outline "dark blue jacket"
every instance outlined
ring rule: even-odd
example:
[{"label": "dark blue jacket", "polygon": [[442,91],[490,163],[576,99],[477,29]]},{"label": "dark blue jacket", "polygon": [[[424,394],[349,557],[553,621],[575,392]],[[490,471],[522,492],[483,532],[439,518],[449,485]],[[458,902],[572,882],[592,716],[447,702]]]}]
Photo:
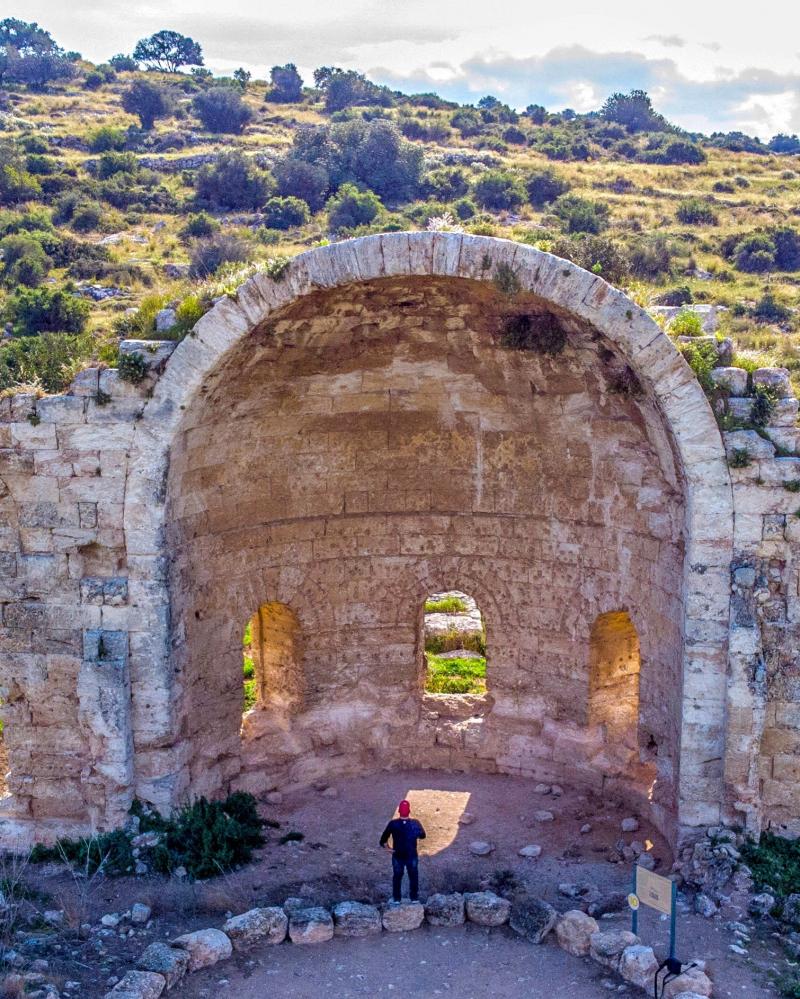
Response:
[{"label": "dark blue jacket", "polygon": [[398,860],[411,860],[417,857],[417,840],[426,838],[426,833],[420,822],[411,818],[395,818],[389,822],[380,839],[380,846],[384,847],[391,835],[394,854]]}]

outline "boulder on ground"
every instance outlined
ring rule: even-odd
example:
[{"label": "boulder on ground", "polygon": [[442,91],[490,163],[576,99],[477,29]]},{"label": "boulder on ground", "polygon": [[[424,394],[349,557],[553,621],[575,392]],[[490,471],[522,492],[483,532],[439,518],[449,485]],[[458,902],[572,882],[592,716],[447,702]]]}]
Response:
[{"label": "boulder on ground", "polygon": [[380,912],[375,906],[352,901],[343,901],[335,906],[333,910],[334,930],[335,935],[350,937],[361,937],[376,933],[380,933],[382,925]]},{"label": "boulder on ground", "polygon": [[542,847],[537,844],[530,844],[523,847],[518,851],[518,855],[530,859],[538,858],[542,852]]},{"label": "boulder on ground", "polygon": [[653,988],[654,979],[659,963],[652,948],[637,943],[624,949],[619,961],[619,972],[624,979],[640,988],[648,991]]},{"label": "boulder on ground", "polygon": [[579,910],[570,910],[560,917],[555,928],[556,936],[559,946],[567,952],[576,956],[585,956],[589,954],[591,936],[600,929],[596,920]]},{"label": "boulder on ground", "polygon": [[131,923],[138,925],[146,924],[150,917],[152,912],[151,907],[143,903],[137,903],[139,902],[133,904],[131,911]]},{"label": "boulder on ground", "polygon": [[484,926],[497,926],[505,924],[509,918],[512,903],[490,891],[483,891],[471,893],[464,893],[464,899],[466,916],[469,921]]},{"label": "boulder on ground", "polygon": [[420,927],[425,917],[425,911],[423,905],[417,901],[405,901],[398,903],[389,903],[382,908],[382,924],[384,929],[390,932],[401,932],[414,930]]},{"label": "boulder on ground", "polygon": [[541,943],[555,926],[558,917],[555,909],[546,902],[531,898],[524,898],[516,901],[512,904],[509,922],[511,928],[531,942],[537,944]]},{"label": "boulder on ground", "polygon": [[333,919],[327,909],[317,906],[290,911],[288,932],[290,940],[296,944],[311,944],[325,942],[333,938],[334,932]]},{"label": "boulder on ground", "polygon": [[783,904],[782,913],[782,919],[786,922],[796,927],[800,927],[800,894],[794,893],[787,896]]},{"label": "boulder on ground", "polygon": [[129,971],[114,987],[111,991],[106,994],[105,999],[159,999],[166,987],[166,981],[163,975],[147,971]]},{"label": "boulder on ground", "polygon": [[776,903],[775,897],[771,893],[764,892],[753,896],[749,899],[748,910],[751,916],[766,916],[772,911]]},{"label": "boulder on ground", "polygon": [[142,970],[159,973],[165,977],[167,990],[179,983],[186,973],[189,965],[189,955],[187,951],[163,942],[156,941],[148,946],[137,961],[137,967]]},{"label": "boulder on ground", "polygon": [[713,986],[703,967],[698,966],[688,969],[665,985],[662,995],[664,999],[675,999],[683,993],[689,992],[701,997],[710,997],[713,992]]},{"label": "boulder on ground", "polygon": [[179,936],[170,942],[175,946],[187,950],[189,954],[189,963],[188,970],[193,971],[214,965],[218,962],[231,956],[233,948],[230,939],[220,929],[208,928]]},{"label": "boulder on ground", "polygon": [[587,911],[589,915],[595,918],[600,918],[605,914],[624,911],[628,906],[626,893],[620,892],[611,892],[610,894],[603,895],[589,903],[587,907]]},{"label": "boulder on ground", "polygon": [[425,903],[425,914],[428,922],[435,926],[450,926],[463,924],[465,920],[465,911],[463,894],[458,893],[444,894],[438,893],[430,896]]},{"label": "boulder on ground", "polygon": [[596,962],[617,972],[623,951],[628,947],[639,944],[639,939],[633,933],[623,930],[596,931],[590,938],[590,955]]},{"label": "boulder on ground", "polygon": [[638,831],[639,827],[639,821],[634,817],[627,817],[621,821],[621,828],[623,832],[630,833]]},{"label": "boulder on ground", "polygon": [[253,909],[227,920],[222,929],[229,937],[235,950],[245,951],[258,942],[264,942],[268,944],[280,944],[286,939],[289,918],[281,907],[264,907]]},{"label": "boulder on ground", "polygon": [[474,841],[469,844],[469,849],[472,854],[478,856],[486,856],[493,852],[495,848],[494,844],[486,841],[482,841]]}]

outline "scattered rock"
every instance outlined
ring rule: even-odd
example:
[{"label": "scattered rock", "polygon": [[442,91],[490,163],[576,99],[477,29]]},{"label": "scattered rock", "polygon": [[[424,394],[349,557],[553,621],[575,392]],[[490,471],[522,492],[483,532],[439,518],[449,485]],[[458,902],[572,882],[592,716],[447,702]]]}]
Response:
[{"label": "scattered rock", "polygon": [[636,861],[638,865],[646,870],[653,871],[656,866],[656,859],[650,852],[645,852],[640,854]]},{"label": "scattered rock", "polygon": [[399,903],[390,903],[384,906],[382,912],[382,924],[384,929],[390,932],[403,932],[417,929],[423,922],[425,915],[424,906],[419,902],[404,901]]},{"label": "scattered rock", "polygon": [[428,922],[435,926],[450,926],[463,924],[465,920],[465,910],[463,894],[457,893],[445,894],[437,893],[428,897],[425,903],[425,914]]},{"label": "scattered rock", "polygon": [[694,903],[694,911],[698,914],[706,918],[711,918],[717,913],[718,909],[717,905],[711,897],[704,893],[699,893],[695,896]]},{"label": "scattered rock", "polygon": [[537,844],[530,844],[521,848],[518,852],[520,856],[528,858],[538,858],[542,852],[542,847]]},{"label": "scattered rock", "polygon": [[296,909],[289,913],[289,939],[296,944],[312,944],[325,942],[333,938],[334,932],[333,918],[326,908],[316,906],[308,908]]},{"label": "scattered rock", "polygon": [[586,823],[580,827],[580,835],[586,835],[592,831],[592,824]]},{"label": "scattered rock", "polygon": [[787,896],[783,904],[782,913],[782,919],[786,922],[796,927],[800,927],[800,894],[793,893]]},{"label": "scattered rock", "polygon": [[511,903],[506,899],[501,897],[490,891],[483,891],[471,893],[464,893],[464,899],[466,916],[468,920],[479,925],[488,926],[497,926],[505,924],[510,917]]},{"label": "scattered rock", "polygon": [[168,990],[178,983],[183,978],[187,971],[190,957],[188,952],[163,942],[154,942],[148,946],[137,961],[137,967],[145,971],[156,972],[164,976]]},{"label": "scattered rock", "polygon": [[553,797],[559,797],[563,795],[563,788],[559,785],[555,784],[550,787],[550,792]]},{"label": "scattered rock", "polygon": [[166,980],[163,975],[147,971],[129,971],[114,987],[106,996],[105,999],[158,999],[166,987]]},{"label": "scattered rock", "polygon": [[765,892],[750,897],[748,906],[748,910],[751,915],[762,917],[770,914],[776,903],[775,897],[769,893]]},{"label": "scattered rock", "polygon": [[484,841],[474,841],[469,844],[469,849],[471,853],[477,856],[486,856],[492,853],[495,848],[494,844]]},{"label": "scattered rock", "polygon": [[166,277],[173,279],[179,279],[188,277],[190,268],[189,264],[176,263],[172,262],[168,262],[163,265],[163,270]]},{"label": "scattered rock", "polygon": [[553,786],[542,783],[540,783],[534,786],[534,793],[541,794],[545,795],[550,793]]},{"label": "scattered rock", "polygon": [[231,956],[233,948],[230,939],[220,930],[213,928],[208,928],[185,934],[174,939],[171,943],[189,952],[189,971],[193,971],[213,965],[222,960]]},{"label": "scattered rock", "polygon": [[382,922],[379,910],[374,906],[353,901],[345,901],[336,905],[333,910],[334,930],[335,935],[349,937],[364,937],[381,931]]},{"label": "scattered rock", "polygon": [[265,907],[253,909],[227,920],[221,929],[231,940],[234,950],[245,951],[257,942],[264,942],[268,944],[280,944],[286,939],[289,919],[283,909],[278,907]]},{"label": "scattered rock", "polygon": [[540,945],[556,924],[558,916],[556,910],[546,902],[536,899],[520,899],[512,904],[509,922],[511,928],[531,942]]},{"label": "scattered rock", "polygon": [[622,892],[613,892],[601,896],[591,901],[587,907],[587,911],[589,915],[595,918],[600,918],[604,915],[612,913],[624,911],[627,907],[627,895]]},{"label": "scattered rock", "polygon": [[325,798],[335,799],[339,797],[339,792],[335,787],[331,786],[325,789],[322,793]]},{"label": "scattered rock", "polygon": [[151,907],[143,903],[136,902],[132,905],[130,918],[132,923],[136,925],[145,925],[150,918],[151,914]]},{"label": "scattered rock", "polygon": [[102,916],[100,920],[101,925],[107,928],[117,928],[122,920],[121,914],[116,913],[107,913]]},{"label": "scattered rock", "polygon": [[567,952],[576,956],[585,956],[589,954],[591,936],[600,930],[597,921],[580,910],[569,910],[558,921],[555,928],[556,935],[559,946]]},{"label": "scattered rock", "polygon": [[638,944],[634,944],[624,949],[619,960],[619,972],[625,981],[629,982],[649,992],[653,986],[654,977],[658,969],[659,963],[652,948]]},{"label": "scattered rock", "polygon": [[740,956],[745,956],[748,954],[748,950],[742,947],[737,944],[729,944],[729,950],[736,954]]},{"label": "scattered rock", "polygon": [[535,821],[543,823],[554,821],[554,816],[553,812],[546,810],[537,810],[533,816]]},{"label": "scattered rock", "polygon": [[460,825],[469,825],[475,822],[475,817],[472,813],[464,812],[460,817],[458,821]]},{"label": "scattered rock", "polygon": [[632,833],[638,831],[639,827],[639,821],[634,817],[627,817],[621,821],[621,828],[624,833]]},{"label": "scattered rock", "polygon": [[614,971],[618,971],[621,957],[624,950],[629,947],[639,944],[639,939],[631,932],[624,930],[611,930],[607,931],[599,931],[590,937],[590,956],[600,964]]},{"label": "scattered rock", "polygon": [[274,805],[279,805],[283,803],[283,794],[278,791],[271,791],[266,796],[266,803]]},{"label": "scattered rock", "polygon": [[[45,910],[42,914],[42,919],[46,924],[57,928],[63,926],[65,918],[64,910]],[[8,907],[4,903],[0,908],[5,909]]]},{"label": "scattered rock", "polygon": [[170,331],[177,323],[177,314],[175,309],[171,308],[165,308],[158,311],[155,316],[155,327],[156,333],[165,333]]}]

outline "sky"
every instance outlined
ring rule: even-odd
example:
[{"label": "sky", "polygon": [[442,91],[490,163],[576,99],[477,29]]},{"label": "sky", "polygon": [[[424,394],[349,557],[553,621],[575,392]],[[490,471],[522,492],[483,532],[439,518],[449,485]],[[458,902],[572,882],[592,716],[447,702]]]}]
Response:
[{"label": "sky", "polygon": [[610,92],[647,89],[657,109],[673,122],[691,131],[743,131],[766,140],[778,132],[800,133],[800,0],[670,0],[666,4],[643,0],[546,0],[291,0],[241,0],[228,4],[205,0],[41,0],[21,0],[16,6],[0,0],[0,15],[39,21],[63,46],[99,63],[118,52],[130,52],[138,39],[166,27],[189,35],[202,44],[207,67],[222,74],[241,66],[263,80],[272,65],[294,61],[309,84],[314,67],[327,64],[360,70],[372,79],[407,92],[430,91],[468,103],[490,93],[520,110],[534,102],[555,111],[568,107],[580,112],[597,109]]}]

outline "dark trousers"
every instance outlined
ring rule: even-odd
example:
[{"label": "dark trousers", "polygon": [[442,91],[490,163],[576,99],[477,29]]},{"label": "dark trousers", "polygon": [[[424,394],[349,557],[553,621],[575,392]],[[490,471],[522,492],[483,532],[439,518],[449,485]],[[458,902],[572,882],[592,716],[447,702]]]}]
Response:
[{"label": "dark trousers", "polygon": [[411,901],[418,901],[418,857],[414,857],[409,859],[400,859],[394,854],[392,858],[393,876],[393,899],[397,902],[401,902],[401,888],[404,870],[407,870],[409,881],[409,893]]}]

